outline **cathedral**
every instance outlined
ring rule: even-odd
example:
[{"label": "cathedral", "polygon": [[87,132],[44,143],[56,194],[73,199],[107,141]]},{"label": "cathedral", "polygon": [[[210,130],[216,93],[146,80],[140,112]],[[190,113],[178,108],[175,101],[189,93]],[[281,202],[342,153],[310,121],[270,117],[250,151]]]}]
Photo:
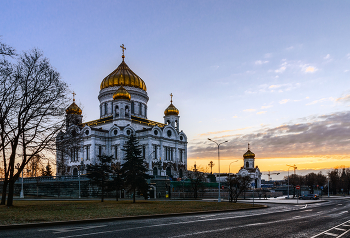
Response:
[{"label": "cathedral", "polygon": [[247,152],[243,155],[243,163],[244,161],[243,168],[242,166],[238,173],[238,174],[244,176],[249,175],[251,178],[255,188],[261,188],[261,176],[262,174],[259,169],[258,166],[255,166],[255,154],[251,151],[249,145],[251,144],[248,144],[248,148]]},{"label": "cathedral", "polygon": [[[170,105],[164,110],[164,123],[152,121],[147,118],[147,103],[149,99],[145,82],[129,68],[125,62],[124,49],[124,45],[122,45],[123,52],[122,57],[122,61],[117,68],[102,80],[98,97],[100,103],[99,110],[100,118],[96,120],[88,122],[82,122],[82,110],[77,106],[73,95],[73,102],[66,110],[66,131],[59,133],[56,139],[57,145],[57,151],[56,155],[58,175],[77,175],[79,170],[84,173],[83,169],[86,165],[96,163],[98,160],[97,155],[113,155],[113,165],[120,167],[123,163],[124,154],[123,146],[131,134],[137,137],[142,152],[142,156],[148,169],[149,175],[159,176],[163,176],[167,175],[171,178],[181,178],[186,170],[187,166],[187,139],[186,135],[180,128],[180,120],[179,111],[173,104],[171,93]],[[79,135],[77,146],[65,145],[59,142],[73,136]],[[59,148],[61,146],[69,149]]]}]

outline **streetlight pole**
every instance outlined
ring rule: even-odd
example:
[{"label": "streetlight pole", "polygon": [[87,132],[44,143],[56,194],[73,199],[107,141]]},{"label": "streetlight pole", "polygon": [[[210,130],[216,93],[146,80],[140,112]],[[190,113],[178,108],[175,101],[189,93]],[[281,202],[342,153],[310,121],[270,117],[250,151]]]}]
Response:
[{"label": "streetlight pole", "polygon": [[295,169],[297,169],[296,165],[294,164],[295,165],[290,166],[292,165],[287,165],[288,167],[288,200],[289,198],[289,170],[291,167],[294,168],[294,175],[295,173]]},{"label": "streetlight pole", "polygon": [[221,179],[220,174],[220,152],[219,154],[220,146],[222,144],[228,142],[228,141],[221,142],[221,143],[217,143],[217,142],[213,140],[212,141],[209,137],[208,140],[215,143],[218,147],[218,159],[219,175],[219,191],[218,198],[218,202],[221,202],[221,198],[220,194],[221,190],[221,186],[220,179]]}]

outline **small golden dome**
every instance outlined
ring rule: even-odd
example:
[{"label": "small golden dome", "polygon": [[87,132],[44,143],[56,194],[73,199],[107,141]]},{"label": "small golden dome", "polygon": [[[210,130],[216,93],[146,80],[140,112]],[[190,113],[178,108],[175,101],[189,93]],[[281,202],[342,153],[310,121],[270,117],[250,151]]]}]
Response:
[{"label": "small golden dome", "polygon": [[164,112],[164,113],[166,116],[171,115],[177,115],[179,114],[179,110],[171,103]]},{"label": "small golden dome", "polygon": [[129,101],[131,100],[131,96],[129,92],[122,86],[116,91],[117,92],[113,95],[113,99],[115,100],[120,99],[130,100]]},{"label": "small golden dome", "polygon": [[100,89],[101,90],[108,87],[119,86],[128,86],[143,89],[141,90],[147,91],[146,86],[144,81],[132,71],[124,61],[124,57],[123,60],[121,64],[111,73],[106,77],[103,80],[101,84]]},{"label": "small golden dome", "polygon": [[249,150],[243,155],[244,158],[251,157],[255,157],[255,154]]},{"label": "small golden dome", "polygon": [[173,97],[172,93],[170,94],[171,98],[171,103],[164,112],[165,116],[172,115],[176,115],[176,117],[179,113],[179,111],[172,103],[172,97]]},{"label": "small golden dome", "polygon": [[66,113],[69,114],[73,114],[80,115],[82,114],[82,110],[75,104],[75,100],[73,100],[73,103],[66,109]]},{"label": "small golden dome", "polygon": [[251,149],[249,148],[250,144],[248,142],[248,148],[247,152],[243,155],[244,158],[255,157],[255,154],[249,150]]}]

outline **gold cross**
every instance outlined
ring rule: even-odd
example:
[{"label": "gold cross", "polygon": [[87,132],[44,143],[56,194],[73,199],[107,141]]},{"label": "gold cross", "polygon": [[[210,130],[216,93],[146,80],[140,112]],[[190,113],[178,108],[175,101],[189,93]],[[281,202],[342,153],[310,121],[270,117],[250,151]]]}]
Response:
[{"label": "gold cross", "polygon": [[126,47],[125,49],[124,44],[123,44],[119,47],[121,47],[123,52],[122,55],[123,61],[125,57],[124,54],[124,50],[126,50]]},{"label": "gold cross", "polygon": [[248,142],[248,150],[251,149],[249,148],[250,144]]},{"label": "gold cross", "polygon": [[76,93],[73,91],[72,95],[73,93],[73,103],[75,101],[75,97]]},{"label": "gold cross", "polygon": [[172,93],[170,94],[171,98],[171,104],[172,102],[172,97],[173,97]]}]

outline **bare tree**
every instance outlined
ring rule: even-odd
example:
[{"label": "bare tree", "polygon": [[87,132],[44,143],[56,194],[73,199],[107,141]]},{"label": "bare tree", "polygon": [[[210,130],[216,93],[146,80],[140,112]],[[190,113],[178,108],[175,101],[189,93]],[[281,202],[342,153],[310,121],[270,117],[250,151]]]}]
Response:
[{"label": "bare tree", "polygon": [[242,193],[243,192],[248,189],[251,183],[252,178],[248,175],[245,176],[238,175],[231,177],[227,178],[227,181],[229,185],[229,189],[230,197],[229,201],[232,202],[236,203],[238,199],[238,198]]},{"label": "bare tree", "polygon": [[[55,148],[55,138],[58,132],[64,128],[65,121],[64,110],[68,104],[66,93],[67,85],[61,81],[59,73],[54,70],[47,59],[43,57],[42,53],[35,49],[18,57],[18,62],[12,66],[12,70],[10,74],[2,74],[0,80],[1,95],[0,102],[0,136],[1,140],[0,149],[2,153],[4,165],[5,177],[1,204],[5,204],[7,184],[9,187],[9,191],[7,199],[7,206],[13,206],[14,184],[27,164],[34,158],[43,153],[53,152]],[[19,163],[19,168],[15,170],[15,163]]]},{"label": "bare tree", "polygon": [[193,191],[194,198],[197,199],[198,197],[198,192],[201,188],[202,190],[204,189],[203,185],[205,181],[206,177],[204,173],[205,172],[201,172],[202,169],[195,164],[192,170],[193,171],[187,171],[187,176],[190,180],[191,184],[191,187]]}]

